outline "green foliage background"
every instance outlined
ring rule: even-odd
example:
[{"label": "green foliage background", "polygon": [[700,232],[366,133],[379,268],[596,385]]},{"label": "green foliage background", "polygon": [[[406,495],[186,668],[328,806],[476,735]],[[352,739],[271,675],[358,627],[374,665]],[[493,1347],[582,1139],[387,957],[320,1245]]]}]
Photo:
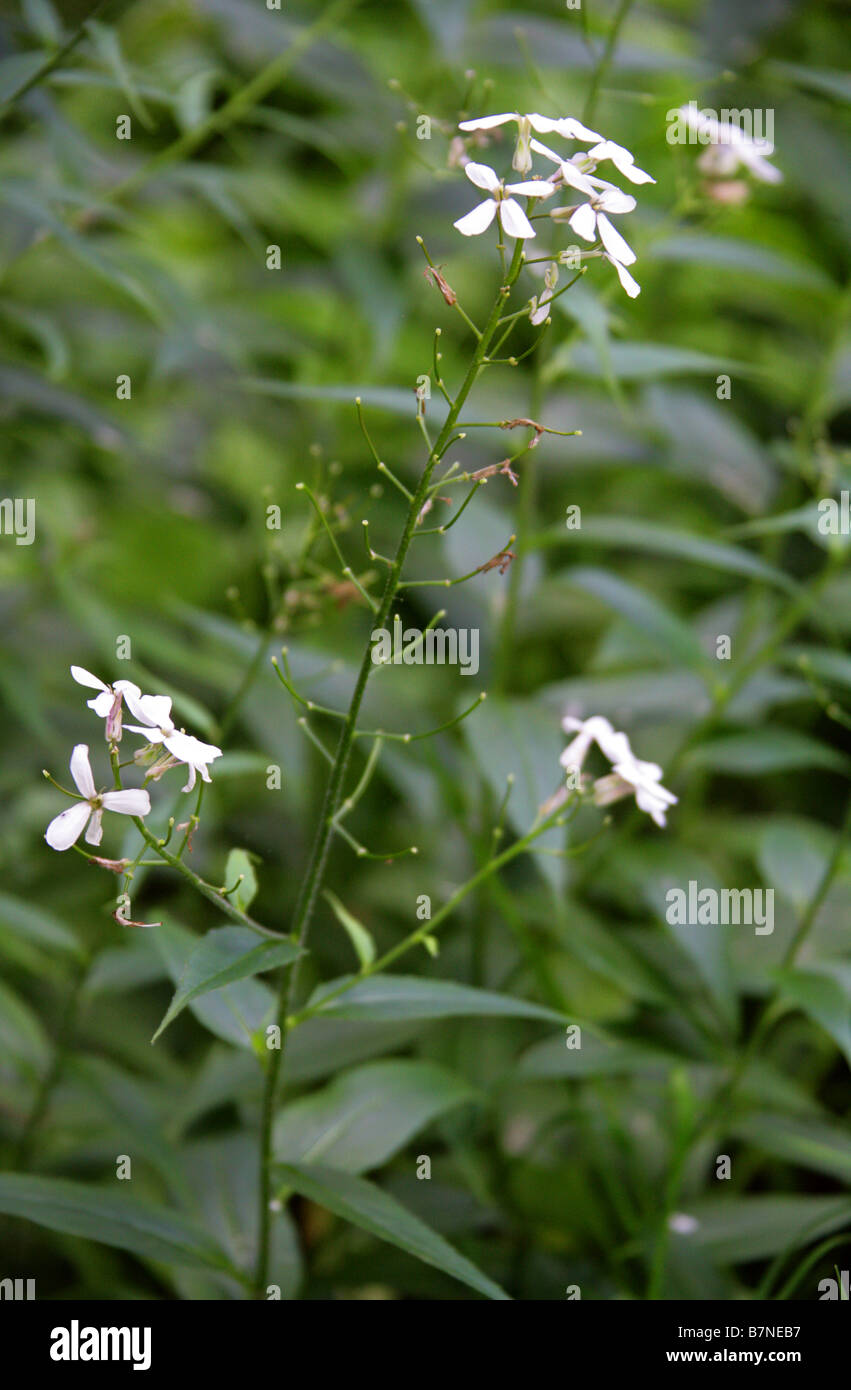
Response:
[{"label": "green foliage background", "polygon": [[[392,669],[370,683],[364,724],[413,733],[450,719],[483,688],[490,697],[466,722],[431,742],[388,745],[352,830],[375,853],[417,845],[417,857],[360,862],[337,840],[327,883],[385,951],[414,927],[418,895],[438,906],[486,859],[508,773],[516,774],[504,834],[522,833],[558,784],[561,714],[607,714],[681,797],[664,833],[624,805],[580,856],[529,855],[471,896],[441,935],[440,954],[406,957],[399,973],[478,986],[551,1011],[537,1016],[314,1018],[293,1033],[275,1145],[297,1196],[275,1216],[273,1276],[285,1297],[458,1299],[474,1295],[475,1279],[407,1231],[392,1198],[514,1298],[677,1298],[818,1297],[817,1284],[849,1257],[851,990],[851,861],[846,845],[851,712],[851,592],[847,540],[819,534],[817,500],[851,487],[847,443],[850,397],[847,17],[838,3],[597,3],[403,0],[268,10],[262,0],[150,0],[89,6],[22,0],[0,18],[2,496],[36,499],[36,543],[0,536],[3,720],[0,765],[0,1167],[2,1275],[36,1276],[40,1298],[242,1298],[255,1242],[260,1065],[249,1035],[267,1016],[273,975],[195,1001],[150,1045],[194,937],[226,921],[166,872],[137,872],[132,915],[164,927],[139,933],[113,922],[115,880],[42,841],[59,797],[39,772],[64,777],[71,745],[87,738],[107,780],[99,727],[67,673],[72,662],[170,694],[189,728],[224,745],[190,861],[216,883],[235,845],[256,856],[256,917],[286,932],[327,775],[268,659],[286,641],[299,685],[317,702],[344,708],[371,623],[294,484],[314,486],[361,581],[379,584],[360,532],[391,554],[401,523],[400,497],[377,473],[356,424],[358,394],[380,455],[411,488],[424,464],[413,393],[439,325],[446,381],[460,380],[471,336],[425,276],[418,234],[474,319],[488,310],[498,271],[491,239],[464,240],[450,226],[471,205],[469,184],[446,160],[459,115],[514,109],[581,115],[595,86],[593,123],[655,175],[628,224],[642,296],[629,302],[601,261],[557,304],[540,353],[485,373],[467,413],[476,421],[532,415],[580,437],[547,437],[519,466],[521,487],[494,477],[448,535],[416,542],[409,573],[418,579],[466,574],[518,536],[515,565],[449,590],[414,589],[404,620],[480,628],[483,669],[470,681],[442,666]],[[692,99],[705,106],[773,109],[780,185],[755,184],[741,205],[713,201],[695,164],[700,147],[666,143],[666,112]],[[776,930],[668,928],[665,889],[686,882],[775,889]],[[307,986],[357,968],[350,941],[324,898],[311,935]],[[504,457],[506,437],[476,430],[451,455],[472,470]],[[731,1077],[735,1086],[707,1131],[694,1133],[694,1117]],[[154,789],[160,809],[187,810],[174,773]],[[135,853],[136,833],[110,827],[106,853]],[[600,828],[589,809],[570,832],[579,844]],[[586,1028],[581,1052],[564,1047],[566,1020]],[[749,1043],[764,1003],[775,998],[771,1026]],[[715,660],[717,634],[732,635],[732,661]],[[480,156],[507,168],[508,138]],[[132,1157],[132,1182],[115,1180],[116,1156]],[[115,661],[119,636],[132,638],[133,662]],[[732,1156],[732,1179],[716,1181],[717,1155]],[[567,506],[582,507],[581,531],[564,528]],[[416,1180],[417,1156],[432,1157],[431,1181]],[[132,399],[116,400],[117,375],[131,376]],[[268,245],[281,245],[282,270],[266,269]],[[267,790],[268,765],[281,765],[281,790]],[[116,140],[116,118],[127,114],[133,139]],[[715,396],[720,373],[731,375],[731,400]],[[287,52],[263,90],[251,85]]]}]

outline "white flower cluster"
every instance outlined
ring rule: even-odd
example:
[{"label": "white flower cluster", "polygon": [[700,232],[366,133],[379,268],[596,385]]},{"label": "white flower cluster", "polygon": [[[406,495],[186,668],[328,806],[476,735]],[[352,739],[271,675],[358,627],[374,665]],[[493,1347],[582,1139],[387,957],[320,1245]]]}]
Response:
[{"label": "white flower cluster", "polygon": [[658,826],[665,827],[667,808],[677,802],[677,797],[661,785],[662,769],[658,765],[637,759],[633,753],[627,735],[614,729],[604,716],[595,716],[583,721],[567,715],[561,723],[565,731],[576,735],[561,754],[560,761],[567,772],[579,773],[594,742],[612,766],[612,773],[595,781],[593,790],[596,805],[603,806],[634,793],[638,808],[649,814]]},{"label": "white flower cluster", "polygon": [[[206,783],[211,780],[207,765],[221,755],[221,749],[201,741],[175,726],[171,717],[172,700],[165,696],[144,695],[134,683],[121,679],[110,686],[83,668],[71,666],[71,675],[79,684],[100,692],[86,703],[96,715],[105,720],[105,737],[113,748],[121,741],[122,732],[122,706],[140,723],[123,725],[127,731],[145,735],[146,743],[135,753],[134,762],[153,761],[146,775],[146,781],[157,780],[170,768],[183,764],[188,767],[188,780],[182,791],[187,792],[194,788],[197,772]],[[143,817],[150,812],[150,794],[144,789],[117,789],[100,793],[96,791],[86,743],[73,748],[69,769],[79,793],[76,803],[51,821],[44,836],[51,848],[62,851],[73,846],[84,830],[87,843],[97,846],[102,840],[102,810],[111,810],[121,814]]]},{"label": "white flower cluster", "polygon": [[[547,199],[567,188],[582,195],[582,201],[573,200],[550,211],[550,217],[566,221],[579,236],[591,243],[599,240],[602,256],[613,265],[623,288],[630,297],[635,297],[641,289],[626,267],[636,262],[636,255],[608,218],[634,210],[635,198],[595,174],[599,163],[608,161],[632,184],[656,182],[649,174],[637,167],[631,151],[591,130],[574,118],[553,119],[534,114],[503,113],[461,122],[460,129],[466,132],[487,131],[509,122],[517,123],[518,135],[511,167],[524,176],[533,170],[533,151],[557,166],[545,179],[538,176],[515,183],[504,183],[490,166],[473,162],[466,163],[465,172],[472,183],[490,195],[453,225],[465,236],[483,234],[497,216],[504,232],[512,238],[528,239],[537,235],[528,217],[515,195],[533,199]],[[586,143],[590,148],[564,157],[533,137],[533,132]],[[550,292],[537,307],[535,323],[547,316],[540,311],[551,296],[552,286],[547,286]]]}]

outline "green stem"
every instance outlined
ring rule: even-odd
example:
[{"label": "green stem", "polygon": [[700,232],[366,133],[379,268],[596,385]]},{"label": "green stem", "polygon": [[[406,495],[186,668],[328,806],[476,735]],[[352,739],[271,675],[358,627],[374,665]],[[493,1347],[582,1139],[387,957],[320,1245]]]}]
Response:
[{"label": "green stem", "polygon": [[158,857],[181,874],[201,894],[216,905],[227,917],[268,938],[286,940],[287,936],[263,925],[238,908],[218,889],[208,883],[197,874],[176,855],[167,850],[139,817],[132,817],[133,821],[146,842]]},{"label": "green stem", "polygon": [[325,1011],[330,1003],[364,980],[380,973],[402,956],[433,935],[470,893],[497,873],[502,868],[523,853],[546,831],[560,824],[565,808],[561,807],[544,820],[535,824],[526,835],[496,857],[489,860],[454,893],[432,918],[425,922],[357,975],[349,978],[316,1002],[284,1020],[285,1028],[290,1031],[312,1017]]},{"label": "green stem", "polygon": [[[432,448],[408,510],[407,517],[374,620],[374,628],[387,627],[400,582],[403,565],[415,531],[417,518],[425,502],[432,473],[446,446],[465,403],[480,372],[507,297],[522,268],[522,241],[517,240],[510,269],[498,292],[488,320],[475,347],[471,362],[442,428]],[[300,947],[304,947],[316,900],[320,888],[358,718],[368,679],[374,668],[371,639],[366,644],[347,715],[344,721],[326,790],[309,862],[296,906],[292,934]],[[270,1245],[271,1139],[277,1090],[286,1044],[286,1021],[297,991],[300,972],[295,965],[284,977],[280,989],[277,1021],[280,1032],[280,1046],[272,1051],[266,1073],[260,1143],[260,1232],[255,1287],[257,1297],[262,1297],[266,1285]]]}]

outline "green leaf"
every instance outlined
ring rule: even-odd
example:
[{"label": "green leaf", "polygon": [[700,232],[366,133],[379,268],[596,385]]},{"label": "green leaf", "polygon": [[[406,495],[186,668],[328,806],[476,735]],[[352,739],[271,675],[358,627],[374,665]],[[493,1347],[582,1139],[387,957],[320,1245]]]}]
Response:
[{"label": "green leaf", "polygon": [[222,1251],[212,1242],[201,1227],[179,1214],[117,1194],[113,1191],[67,1180],[0,1172],[0,1213],[25,1219],[52,1230],[126,1250],[142,1257],[166,1263],[208,1268],[229,1269],[229,1263]]},{"label": "green leaf", "polygon": [[0,60],[0,104],[4,104],[13,100],[20,89],[26,86],[48,59],[42,51],[34,53],[16,54]]},{"label": "green leaf", "polygon": [[[274,1015],[277,999],[272,990],[260,982],[249,978],[242,978],[216,988],[214,993],[205,993],[188,1001],[190,1009],[196,1017],[210,1032],[226,1041],[242,1047],[253,1048],[253,1038]],[[172,923],[166,923],[152,934],[157,948],[161,953],[174,983],[179,987],[189,957],[203,942],[202,938]]]},{"label": "green leaf", "polygon": [[851,104],[851,77],[847,71],[841,69],[821,68],[813,67],[807,64],[797,64],[786,62],[772,62],[766,65],[766,73],[772,78],[786,79],[804,88],[832,98],[843,104]]},{"label": "green leaf", "polygon": [[0,982],[0,1058],[7,1062],[13,1059],[21,1063],[31,1075],[38,1076],[45,1071],[51,1052],[51,1047],[40,1021],[30,1007],[2,982]]},{"label": "green leaf", "polygon": [[712,1197],[697,1202],[687,1210],[698,1222],[697,1229],[689,1234],[673,1234],[672,1242],[691,1243],[710,1254],[720,1263],[753,1262],[812,1241],[844,1226],[851,1217],[851,1202],[847,1197],[776,1196]]},{"label": "green leaf", "polygon": [[565,1035],[546,1039],[528,1049],[520,1058],[516,1070],[517,1076],[527,1079],[549,1079],[625,1075],[644,1073],[665,1074],[674,1063],[684,1060],[674,1053],[640,1043],[634,1043],[610,1037],[596,1028],[581,1022],[581,1047],[567,1047]]},{"label": "green leaf", "polygon": [[851,1184],[851,1140],[846,1130],[837,1125],[818,1121],[810,1117],[800,1120],[784,1115],[754,1113],[736,1121],[730,1128],[730,1133],[741,1140],[793,1164],[828,1174],[847,1184]]},{"label": "green leaf", "polygon": [[[614,374],[620,381],[641,380],[667,376],[702,375],[715,377],[719,373],[730,373],[734,371],[739,375],[752,376],[759,370],[751,363],[711,355],[692,349],[672,345],[643,342],[614,342],[610,345],[611,367]],[[557,350],[548,369],[550,380],[568,373],[592,378],[607,374],[601,365],[594,350],[584,343],[574,347],[568,344]]]},{"label": "green leaf", "polygon": [[599,599],[632,625],[644,633],[658,650],[673,663],[704,671],[709,669],[708,659],[691,628],[662,605],[659,601],[630,584],[605,570],[588,568],[576,568],[568,572],[568,582]]},{"label": "green leaf", "polygon": [[832,283],[819,266],[792,258],[759,244],[737,239],[696,233],[692,234],[678,234],[653,247],[653,260],[689,263],[698,263],[701,267],[715,266],[725,271],[741,271],[748,276],[761,276],[805,289],[823,291],[833,288]]},{"label": "green leaf", "polygon": [[380,1239],[390,1243],[494,1300],[507,1301],[509,1296],[462,1255],[382,1189],[362,1178],[318,1165],[276,1164],[276,1173],[289,1188]]},{"label": "green leaf", "polygon": [[153,130],[155,125],[127,66],[116,31],[112,27],[93,19],[87,22],[86,28],[102,61],[110,69],[132,112],[147,130]]},{"label": "green leaf", "polygon": [[[396,1021],[453,1017],[519,1017],[564,1024],[563,1016],[548,1008],[528,1001],[450,981],[411,976],[377,975],[353,984],[346,992],[322,1007],[320,1017],[334,1016],[349,1019]],[[318,987],[309,1003],[312,1008],[320,1004],[324,993],[332,993],[352,977],[343,977]]]},{"label": "green leaf", "polygon": [[[541,804],[557,790],[564,777],[558,759],[564,744],[557,717],[531,700],[507,699],[494,696],[481,705],[474,716],[463,723],[462,730],[481,773],[490,785],[496,806],[502,802],[511,776],[511,788],[505,816],[518,834],[524,834],[535,820]],[[535,866],[555,889],[561,890],[565,879],[564,861],[548,855],[534,856]],[[538,848],[564,848],[564,833],[554,828],[537,841]]]},{"label": "green leaf", "polygon": [[781,653],[781,657],[796,669],[811,669],[816,676],[843,686],[851,691],[851,657],[845,653],[804,644],[787,647]]},{"label": "green leaf", "polygon": [[768,824],[762,836],[758,854],[760,872],[766,885],[774,888],[791,902],[799,912],[805,908],[816,893],[826,868],[827,858],[824,847],[813,834],[808,834],[805,826],[780,822]]},{"label": "green leaf", "polygon": [[323,895],[329,903],[335,916],[347,933],[363,970],[369,969],[375,959],[376,949],[372,936],[368,931],[348,910],[330,890],[325,890]]},{"label": "green leaf", "polygon": [[440,1066],[419,1060],[378,1061],[343,1073],[315,1094],[296,1100],[279,1113],[275,1123],[273,1145],[275,1156],[285,1161],[304,1162],[320,1161],[343,1171],[358,1173],[380,1166],[402,1148],[414,1134],[446,1111],[472,1099],[474,1094],[468,1083]]},{"label": "green leaf", "polygon": [[805,734],[780,728],[763,728],[710,740],[688,755],[689,764],[718,772],[747,777],[779,772],[818,768],[848,773],[851,763],[846,755]]},{"label": "green leaf", "polygon": [[241,877],[241,882],[235,890],[229,894],[230,900],[243,912],[247,912],[258,891],[258,883],[253,864],[253,856],[246,850],[236,848],[230,851],[226,863],[225,884],[228,889]]},{"label": "green leaf", "polygon": [[708,540],[694,534],[649,522],[622,517],[587,515],[583,512],[581,529],[569,532],[562,526],[532,538],[532,545],[563,543],[574,547],[584,544],[609,546],[618,549],[622,547],[664,556],[751,578],[757,578],[792,593],[796,592],[796,586],[787,576],[748,551],[726,543]]},{"label": "green leaf", "polygon": [[851,960],[824,960],[808,966],[777,971],[782,999],[801,1009],[825,1029],[835,1041],[851,1066]]},{"label": "green leaf", "polygon": [[156,1040],[168,1025],[192,1000],[263,971],[290,964],[302,953],[293,942],[262,939],[249,928],[232,926],[214,929],[208,932],[188,957],[177,982],[177,989],[166,1013],[151,1040]]},{"label": "green leaf", "polygon": [[59,950],[80,958],[82,954],[81,946],[72,932],[47,910],[6,893],[0,893],[0,924],[24,938],[55,950]]}]

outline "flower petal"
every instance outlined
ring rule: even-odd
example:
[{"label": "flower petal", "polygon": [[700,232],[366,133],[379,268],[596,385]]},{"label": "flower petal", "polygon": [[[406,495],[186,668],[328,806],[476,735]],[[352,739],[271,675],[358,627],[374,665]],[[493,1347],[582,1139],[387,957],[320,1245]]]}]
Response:
[{"label": "flower petal", "polygon": [[527,239],[535,237],[536,234],[520,204],[511,198],[501,200],[499,207],[500,220],[505,231],[510,237]]},{"label": "flower petal", "polygon": [[467,131],[484,130],[491,129],[511,121],[518,121],[518,113],[502,113],[494,115],[469,120],[459,123],[459,129]]},{"label": "flower petal", "polygon": [[613,259],[624,265],[629,265],[635,263],[636,255],[604,213],[597,212],[597,229],[603,245]]},{"label": "flower petal", "polygon": [[598,210],[613,214],[619,214],[628,213],[634,210],[636,206],[636,199],[610,184],[603,183],[601,190],[596,196],[595,200]]},{"label": "flower petal", "polygon": [[74,747],[69,764],[72,777],[79,791],[84,798],[89,799],[95,795],[95,787],[89,759],[88,745],[81,744]]},{"label": "flower petal", "polygon": [[619,262],[611,257],[607,257],[615,269],[622,287],[630,298],[636,298],[641,291],[641,287],[627,269]]},{"label": "flower petal", "polygon": [[116,683],[115,689],[120,689],[125,701],[133,716],[151,727],[166,728],[171,724],[171,710],[172,702],[170,697],[163,696],[141,695],[136,687],[129,682],[122,681]]},{"label": "flower petal", "polygon": [[68,850],[76,841],[86,825],[91,814],[91,808],[87,801],[81,801],[61,813],[51,821],[45,833],[45,839],[52,848],[58,851]]},{"label": "flower petal", "polygon": [[755,150],[744,148],[740,152],[741,161],[758,180],[769,183],[777,183],[783,181],[783,173],[771,164]]},{"label": "flower petal", "polygon": [[605,140],[588,150],[588,157],[597,161],[607,159],[611,160],[622,175],[634,183],[655,183],[655,179],[635,165],[634,156],[624,147],[610,140]]},{"label": "flower petal", "polygon": [[96,846],[100,845],[102,838],[102,809],[97,809],[93,811],[85,836],[86,843]]},{"label": "flower petal", "polygon": [[579,235],[589,242],[593,242],[596,238],[596,229],[597,217],[589,202],[580,206],[569,219],[569,225]]},{"label": "flower petal", "polygon": [[561,174],[565,183],[589,196],[593,196],[594,192],[593,184],[587,175],[583,174],[572,161],[566,161],[561,164]]},{"label": "flower petal", "polygon": [[165,746],[171,754],[182,762],[189,763],[200,766],[222,756],[222,750],[215,746],[205,743],[190,735],[176,732],[163,739]]},{"label": "flower petal", "polygon": [[539,141],[532,139],[530,143],[532,150],[543,155],[548,158],[554,163],[559,164],[563,163],[562,156]]},{"label": "flower petal", "polygon": [[141,692],[138,686],[134,683],[125,679],[119,679],[113,683],[113,689],[118,692],[122,693],[125,699],[128,694],[137,701],[141,696]]},{"label": "flower petal", "polygon": [[487,191],[494,192],[500,187],[500,181],[494,170],[489,166],[470,161],[465,165],[465,173],[472,183],[478,187]]},{"label": "flower petal", "polygon": [[162,743],[165,736],[160,728],[155,729],[150,726],[136,726],[125,724],[123,727],[125,731],[129,731],[138,733],[144,736],[150,743],[155,744]]},{"label": "flower petal", "polygon": [[466,236],[478,235],[486,231],[491,224],[496,213],[497,205],[494,199],[487,199],[453,224],[456,229]]},{"label": "flower petal", "polygon": [[542,134],[547,134],[556,131],[560,131],[561,121],[557,119],[544,117],[537,113],[531,113],[526,118],[533,129]]},{"label": "flower petal", "polygon": [[110,714],[115,698],[112,692],[108,690],[104,690],[97,696],[93,699],[87,701],[87,706],[95,712],[98,717],[105,718]]},{"label": "flower petal", "polygon": [[78,683],[89,688],[96,689],[100,691],[108,691],[107,685],[87,670],[79,666],[71,665],[70,670],[73,679]]},{"label": "flower petal", "polygon": [[576,118],[569,117],[563,119],[556,123],[556,128],[563,137],[576,140],[583,140],[589,142],[600,141],[604,138],[597,133],[592,131]]},{"label": "flower petal", "polygon": [[104,808],[121,814],[143,817],[150,813],[150,800],[149,793],[142,789],[126,789],[103,793],[102,802]]},{"label": "flower petal", "polygon": [[506,191],[510,193],[539,198],[546,198],[550,196],[556,191],[555,186],[550,181],[542,179],[535,179],[506,185]]}]

